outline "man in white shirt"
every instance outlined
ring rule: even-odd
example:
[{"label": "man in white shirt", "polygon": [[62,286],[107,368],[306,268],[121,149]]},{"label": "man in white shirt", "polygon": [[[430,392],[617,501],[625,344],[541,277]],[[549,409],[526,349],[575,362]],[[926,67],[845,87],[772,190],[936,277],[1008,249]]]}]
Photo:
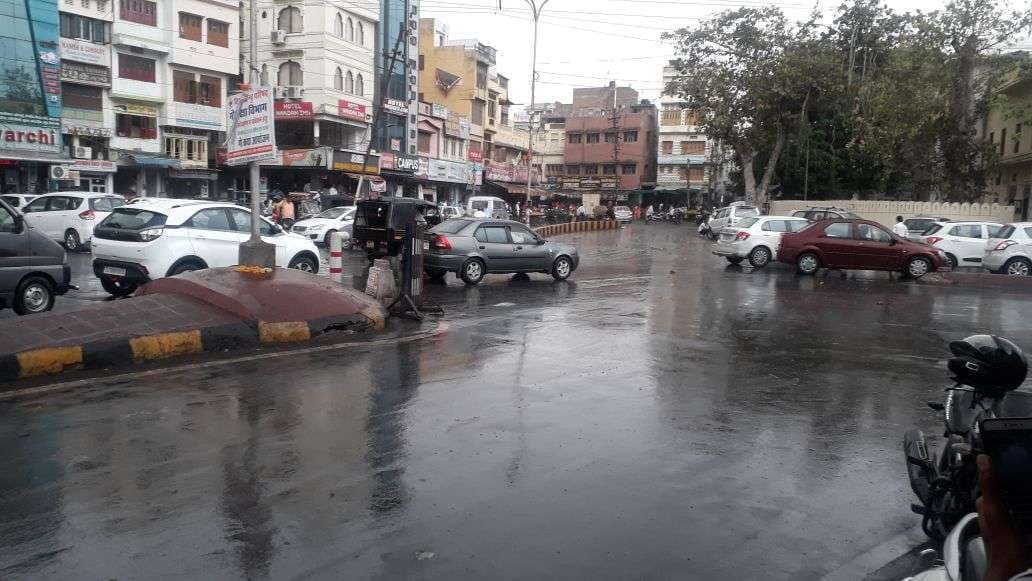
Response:
[{"label": "man in white shirt", "polygon": [[908,232],[908,228],[903,222],[903,216],[896,216],[896,223],[892,229],[894,234],[898,236],[903,239],[907,239]]}]

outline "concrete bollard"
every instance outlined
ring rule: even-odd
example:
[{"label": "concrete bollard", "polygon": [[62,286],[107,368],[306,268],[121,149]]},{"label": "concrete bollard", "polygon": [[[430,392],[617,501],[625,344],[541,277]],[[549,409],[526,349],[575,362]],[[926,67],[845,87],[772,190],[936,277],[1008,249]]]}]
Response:
[{"label": "concrete bollard", "polygon": [[330,279],[335,282],[343,283],[342,257],[342,236],[340,232],[333,232],[330,237],[329,270]]}]

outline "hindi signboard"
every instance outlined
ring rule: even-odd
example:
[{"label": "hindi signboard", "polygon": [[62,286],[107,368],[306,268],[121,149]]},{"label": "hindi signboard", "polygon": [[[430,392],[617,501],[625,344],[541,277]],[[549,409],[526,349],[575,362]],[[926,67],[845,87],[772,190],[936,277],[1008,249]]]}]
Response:
[{"label": "hindi signboard", "polygon": [[227,109],[229,131],[226,160],[226,165],[238,165],[277,158],[274,125],[274,105],[271,87],[257,87],[232,96],[229,101]]}]

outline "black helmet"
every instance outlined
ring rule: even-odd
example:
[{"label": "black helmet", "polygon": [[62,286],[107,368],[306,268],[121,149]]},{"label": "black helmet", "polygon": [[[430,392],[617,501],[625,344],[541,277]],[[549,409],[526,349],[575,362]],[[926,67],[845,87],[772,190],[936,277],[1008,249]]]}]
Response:
[{"label": "black helmet", "polygon": [[1028,368],[1027,360],[1021,349],[1010,340],[993,335],[973,335],[963,340],[950,342],[949,347],[954,356],[947,364],[953,375],[953,379],[962,384],[989,392],[1012,390],[1021,385],[1025,379]]}]

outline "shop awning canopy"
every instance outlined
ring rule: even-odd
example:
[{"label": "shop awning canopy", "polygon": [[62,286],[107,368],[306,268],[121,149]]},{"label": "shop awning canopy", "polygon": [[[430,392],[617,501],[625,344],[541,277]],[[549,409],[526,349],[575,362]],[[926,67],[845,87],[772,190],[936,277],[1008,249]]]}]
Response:
[{"label": "shop awning canopy", "polygon": [[[517,195],[526,196],[527,192],[526,184],[516,184],[512,183],[488,181],[486,183],[501,189],[505,193],[513,195]],[[532,187],[530,194],[533,197],[550,197],[552,192]]]},{"label": "shop awning canopy", "polygon": [[151,167],[175,169],[180,169],[181,165],[180,161],[176,159],[164,156],[136,153],[131,153],[126,156],[136,165],[142,167]]}]

